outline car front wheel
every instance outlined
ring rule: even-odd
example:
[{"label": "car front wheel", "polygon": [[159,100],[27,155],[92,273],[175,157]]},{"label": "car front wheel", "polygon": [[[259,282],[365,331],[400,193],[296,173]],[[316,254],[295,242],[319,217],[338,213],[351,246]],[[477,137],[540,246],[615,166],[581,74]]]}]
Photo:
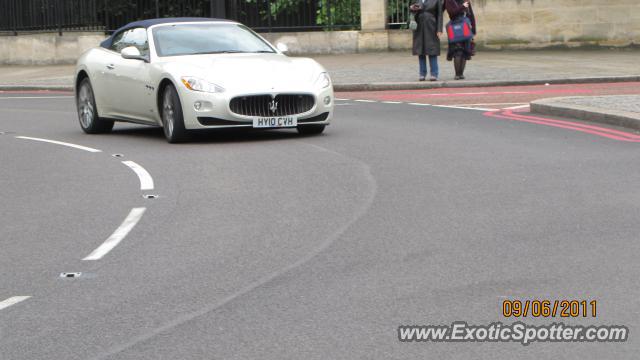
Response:
[{"label": "car front wheel", "polygon": [[178,93],[173,85],[169,85],[165,87],[162,99],[162,123],[165,136],[169,143],[175,143],[185,141],[187,138],[187,132],[184,125],[184,117]]},{"label": "car front wheel", "polygon": [[81,128],[86,133],[90,134],[107,133],[111,131],[114,125],[114,121],[102,119],[99,117],[92,87],[89,78],[86,78],[81,81],[76,97],[78,115]]}]

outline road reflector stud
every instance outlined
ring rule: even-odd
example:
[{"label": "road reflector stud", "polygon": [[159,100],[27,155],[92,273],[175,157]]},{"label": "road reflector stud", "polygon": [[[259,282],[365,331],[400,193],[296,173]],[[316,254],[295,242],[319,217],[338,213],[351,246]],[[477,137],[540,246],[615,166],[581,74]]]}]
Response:
[{"label": "road reflector stud", "polygon": [[152,194],[151,194],[147,194],[143,195],[143,198],[148,199],[156,199],[160,196]]},{"label": "road reflector stud", "polygon": [[64,272],[60,274],[60,277],[65,278],[76,278],[81,276],[83,274],[80,272]]},{"label": "road reflector stud", "polygon": [[120,158],[124,157],[124,155],[122,154],[112,154],[113,157]]}]

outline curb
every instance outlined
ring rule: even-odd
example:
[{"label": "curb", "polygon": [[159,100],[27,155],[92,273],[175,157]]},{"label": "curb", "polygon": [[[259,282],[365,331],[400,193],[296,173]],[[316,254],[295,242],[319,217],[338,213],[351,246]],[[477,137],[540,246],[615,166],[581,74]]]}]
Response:
[{"label": "curb", "polygon": [[63,91],[67,91],[71,92],[74,91],[74,87],[70,85],[0,85],[0,91]]},{"label": "curb", "polygon": [[[467,81],[409,82],[390,82],[368,83],[352,83],[334,84],[334,91],[339,92],[384,91],[387,90],[409,90],[453,88],[487,87],[510,86],[544,85],[549,84],[580,84],[601,83],[640,82],[640,75],[632,76],[593,77],[541,79],[525,80]],[[0,91],[74,91],[73,85],[6,85],[0,84]]]},{"label": "curb", "polygon": [[610,125],[628,128],[636,130],[640,130],[640,114],[636,113],[592,107],[587,106],[563,103],[562,100],[575,98],[577,97],[562,97],[560,98],[555,98],[538,100],[531,102],[530,107],[531,112],[543,115],[559,116],[572,118]]},{"label": "curb", "polygon": [[640,82],[640,75],[634,75],[632,76],[590,77],[574,78],[565,78],[543,79],[524,80],[466,81],[410,82],[367,83],[338,84],[334,84],[334,91],[341,92],[375,91],[394,90],[412,90],[427,89],[450,88],[487,87],[510,86],[542,85],[551,84],[580,84],[601,83]]}]

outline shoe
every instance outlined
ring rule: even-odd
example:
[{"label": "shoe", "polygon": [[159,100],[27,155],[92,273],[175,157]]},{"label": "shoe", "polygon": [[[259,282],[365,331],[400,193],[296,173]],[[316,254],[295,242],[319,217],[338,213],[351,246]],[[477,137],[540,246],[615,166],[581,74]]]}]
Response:
[{"label": "shoe", "polygon": [[466,78],[464,77],[466,76],[463,75],[459,76],[460,81],[461,80],[464,80]]},{"label": "shoe", "polygon": [[438,80],[437,77],[433,76],[431,76],[430,79],[430,81],[434,82]]},{"label": "shoe", "polygon": [[425,77],[424,76],[420,76],[419,81],[425,81]]},{"label": "shoe", "polygon": [[457,75],[456,75],[454,79],[457,80],[461,80],[461,77]]}]

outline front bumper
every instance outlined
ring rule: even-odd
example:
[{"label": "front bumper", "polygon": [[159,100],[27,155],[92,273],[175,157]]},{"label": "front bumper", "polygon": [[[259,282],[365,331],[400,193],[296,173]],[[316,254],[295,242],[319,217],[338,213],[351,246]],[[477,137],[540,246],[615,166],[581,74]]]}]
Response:
[{"label": "front bumper", "polygon": [[[185,128],[190,129],[242,128],[253,128],[253,117],[237,114],[231,111],[230,106],[231,99],[240,96],[290,94],[309,94],[315,98],[315,104],[312,109],[304,113],[295,115],[298,119],[298,126],[317,124],[328,125],[332,119],[334,107],[334,96],[332,86],[325,89],[309,91],[309,89],[291,89],[276,91],[251,93],[247,92],[206,93],[193,91],[182,88],[179,92],[184,115]],[[328,105],[323,102],[326,97],[332,99]],[[196,103],[200,104],[199,109],[196,109]]]}]

